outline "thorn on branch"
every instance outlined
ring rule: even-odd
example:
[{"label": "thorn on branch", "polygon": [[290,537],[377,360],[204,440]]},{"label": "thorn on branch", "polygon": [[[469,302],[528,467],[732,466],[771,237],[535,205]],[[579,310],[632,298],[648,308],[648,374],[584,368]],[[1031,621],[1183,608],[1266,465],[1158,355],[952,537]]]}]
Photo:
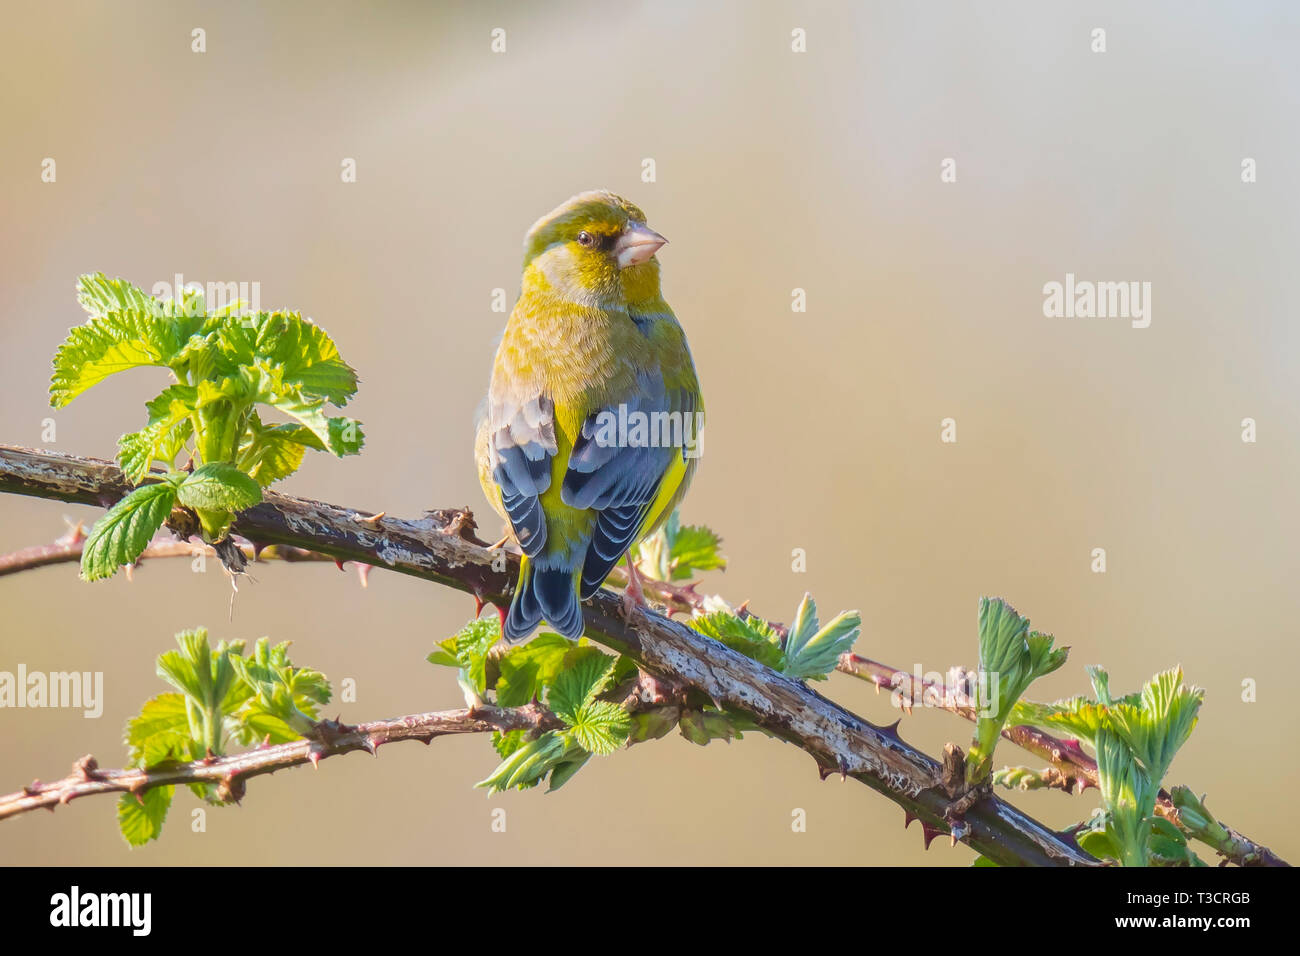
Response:
[{"label": "thorn on branch", "polygon": [[224,803],[232,803],[239,804],[246,793],[246,784],[242,777],[233,772],[221,780],[217,788],[218,798]]},{"label": "thorn on branch", "polygon": [[476,536],[477,525],[470,508],[467,506],[460,509],[437,509],[426,512],[441,532],[480,546],[486,544]]}]

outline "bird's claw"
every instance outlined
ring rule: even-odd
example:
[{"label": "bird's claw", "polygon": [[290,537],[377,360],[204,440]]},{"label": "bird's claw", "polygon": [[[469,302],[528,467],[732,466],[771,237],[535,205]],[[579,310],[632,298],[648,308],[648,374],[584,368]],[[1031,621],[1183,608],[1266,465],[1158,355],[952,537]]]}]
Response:
[{"label": "bird's claw", "polygon": [[647,606],[639,574],[629,554],[627,561],[628,571],[628,583],[622,595],[622,613],[625,623],[631,625],[635,616],[637,608],[643,608]]}]

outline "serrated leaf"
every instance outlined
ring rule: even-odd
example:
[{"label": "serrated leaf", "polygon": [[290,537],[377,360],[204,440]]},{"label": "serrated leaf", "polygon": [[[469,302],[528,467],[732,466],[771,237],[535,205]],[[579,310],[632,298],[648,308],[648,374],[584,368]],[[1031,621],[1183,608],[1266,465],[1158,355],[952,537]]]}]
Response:
[{"label": "serrated leaf", "polygon": [[742,619],[730,611],[718,610],[696,616],[687,622],[689,627],[769,667],[779,670],[784,665],[785,657],[780,645],[780,635],[765,622],[753,617]]},{"label": "serrated leaf", "polygon": [[706,526],[685,525],[677,528],[669,543],[671,575],[672,580],[686,580],[695,577],[698,572],[726,568],[726,559],[719,552],[722,540],[716,533]]},{"label": "serrated leaf", "polygon": [[262,500],[261,486],[255,480],[232,464],[217,461],[204,464],[186,477],[179,487],[177,495],[181,503],[196,510],[223,511],[235,512],[252,506]]},{"label": "serrated leaf", "polygon": [[120,566],[134,562],[147,546],[153,536],[166,520],[176,500],[176,488],[171,482],[164,481],[138,487],[116,504],[94,525],[84,545],[81,561],[81,576],[86,580],[91,581],[112,576]]},{"label": "serrated leaf", "polygon": [[222,328],[219,348],[236,365],[250,365],[264,359],[278,368],[283,384],[300,387],[304,394],[323,398],[337,406],[344,406],[357,389],[356,372],[342,360],[334,343],[320,327],[294,312],[273,312],[244,316]]},{"label": "serrated leaf", "polygon": [[254,412],[250,417],[250,432],[239,454],[238,465],[264,488],[294,473],[301,465],[307,446],[301,439],[302,433],[311,434],[301,426],[289,425],[263,426],[258,416]]},{"label": "serrated leaf", "polygon": [[189,755],[189,746],[193,738],[193,731],[188,714],[184,695],[176,692],[167,692],[156,696],[145,703],[139,715],[131,719],[127,724],[124,741],[128,746],[131,765],[145,767],[169,759],[183,759]]},{"label": "serrated leaf", "polygon": [[[240,682],[250,690],[250,696],[234,717],[241,726],[240,738],[245,742],[270,736],[273,742],[282,742],[311,734],[318,713],[317,708],[331,700],[331,689],[324,675],[314,669],[294,666],[288,658],[289,641],[272,646],[266,637],[258,639],[249,657],[231,655],[230,662]],[[228,701],[222,708],[228,712],[232,710]]]},{"label": "serrated leaf", "polygon": [[658,580],[684,580],[692,578],[696,572],[724,568],[727,562],[719,553],[721,538],[709,528],[702,526],[681,526],[678,514],[675,510],[657,531],[636,546],[634,556],[645,575]]},{"label": "serrated leaf", "polygon": [[568,724],[577,723],[579,710],[594,699],[608,684],[615,664],[615,658],[591,648],[578,648],[582,652],[555,677],[548,694],[547,701],[552,711]]},{"label": "serrated leaf", "polygon": [[113,312],[128,312],[161,313],[161,302],[126,280],[119,278],[110,279],[102,272],[97,274],[80,276],[77,285],[77,299],[90,318],[99,318]]},{"label": "serrated leaf", "polygon": [[565,655],[576,646],[574,642],[557,634],[543,633],[528,643],[512,648],[498,660],[499,674],[495,687],[498,705],[506,707],[525,705],[535,697],[540,698],[545,687],[550,685],[563,666]]},{"label": "serrated leaf", "polygon": [[428,655],[427,660],[435,664],[460,667],[472,690],[481,696],[486,690],[486,660],[489,650],[500,639],[500,623],[498,617],[491,616],[470,622],[452,637],[440,642],[439,647]]},{"label": "serrated leaf", "polygon": [[357,453],[364,444],[364,436],[359,422],[345,417],[330,417],[325,412],[327,400],[285,380],[281,371],[262,362],[254,366],[241,368],[239,375],[242,381],[241,395],[249,401],[267,405],[296,420],[309,432],[311,437],[302,436],[302,443],[319,450],[327,450],[339,457]]},{"label": "serrated leaf", "polygon": [[579,706],[569,727],[571,739],[588,752],[600,755],[610,755],[626,742],[630,729],[630,719],[623,708],[609,701],[591,700]]},{"label": "serrated leaf", "polygon": [[102,274],[81,276],[77,299],[92,317],[83,325],[73,328],[56,353],[49,400],[56,407],[63,407],[86,390],[116,372],[143,366],[171,366],[202,318],[190,318],[181,307],[155,299],[124,280],[107,278]]},{"label": "serrated leaf", "polygon": [[143,792],[139,800],[133,793],[125,793],[119,798],[117,814],[120,832],[130,846],[140,846],[158,838],[170,807],[175,786],[160,786]]},{"label": "serrated leaf", "polygon": [[224,744],[228,702],[246,697],[234,690],[239,683],[231,658],[241,656],[244,645],[242,641],[221,642],[216,649],[210,648],[207,631],[203,627],[176,633],[178,649],[161,653],[157,660],[156,671],[159,676],[186,696],[197,749],[221,753]]},{"label": "serrated leaf", "polygon": [[154,461],[160,461],[171,468],[176,456],[192,435],[192,416],[195,410],[196,388],[184,385],[171,385],[146,405],[150,422],[144,429],[123,435],[119,440],[118,460],[129,480],[137,484],[148,472]]},{"label": "serrated leaf", "polygon": [[65,406],[88,389],[113,374],[138,367],[167,366],[175,348],[172,323],[170,319],[141,313],[113,313],[70,330],[68,337],[56,352],[50,388],[50,404],[56,408]]},{"label": "serrated leaf", "polygon": [[815,604],[809,594],[805,594],[787,636],[783,673],[796,679],[810,679],[823,680],[837,665],[840,655],[851,649],[861,631],[861,614],[856,611],[844,611],[824,627],[819,626]]},{"label": "serrated leaf", "polygon": [[969,783],[979,783],[989,779],[992,772],[992,758],[1001,731],[1013,709],[1032,681],[1062,666],[1068,655],[1068,647],[1054,648],[1052,635],[1030,631],[1030,622],[1002,599],[982,597],[979,604],[979,642],[980,678],[976,685],[977,722],[966,764],[966,778]]},{"label": "serrated leaf", "polygon": [[507,757],[523,746],[525,742],[524,738],[525,734],[522,728],[505,732],[493,731],[492,736],[493,745],[499,756],[503,758]]}]

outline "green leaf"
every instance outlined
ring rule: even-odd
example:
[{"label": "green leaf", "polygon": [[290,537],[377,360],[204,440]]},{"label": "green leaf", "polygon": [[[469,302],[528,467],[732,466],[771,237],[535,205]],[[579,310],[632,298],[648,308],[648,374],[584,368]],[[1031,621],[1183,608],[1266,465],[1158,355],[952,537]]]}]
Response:
[{"label": "green leaf", "polygon": [[329,702],[331,695],[329,683],[321,673],[312,669],[294,667],[287,657],[289,641],[271,647],[267,638],[259,638],[250,657],[230,656],[230,663],[238,677],[253,693],[235,718],[244,725],[241,737],[245,742],[270,736],[273,742],[282,742],[312,733],[317,715],[317,706]]},{"label": "green leaf", "polygon": [[156,314],[162,314],[160,301],[124,279],[110,279],[103,273],[79,276],[77,288],[77,299],[90,318],[99,318],[114,312],[138,312]]},{"label": "green leaf", "polygon": [[174,692],[167,692],[156,696],[145,703],[139,715],[128,722],[124,739],[129,748],[131,765],[141,767],[151,766],[167,760],[184,760],[190,757],[193,734],[184,695]]},{"label": "green leaf", "polygon": [[1098,733],[1096,744],[1099,787],[1106,808],[1109,832],[1118,848],[1118,858],[1123,866],[1148,866],[1149,819],[1154,811],[1157,787],[1140,767],[1121,738],[1105,726]]},{"label": "green leaf", "polygon": [[[196,388],[184,385],[170,385],[145,406],[149,414],[149,424],[141,431],[122,436],[119,442],[119,457],[128,476],[138,483],[154,459],[161,459],[169,465],[190,434],[191,416],[195,412]],[[132,460],[127,460],[126,445],[134,445]]]},{"label": "green leaf", "polygon": [[566,654],[576,646],[575,642],[554,633],[542,633],[528,643],[512,648],[498,660],[499,674],[495,687],[498,705],[509,707],[524,705],[535,698],[540,698],[544,689],[551,684],[563,665]]},{"label": "green leaf", "polygon": [[1001,731],[1012,710],[1032,681],[1061,667],[1068,655],[1068,647],[1053,648],[1053,636],[1030,631],[1030,622],[1002,599],[981,597],[979,607],[980,678],[976,683],[977,722],[966,764],[966,780],[973,784],[988,780],[992,772],[992,757]]},{"label": "green leaf", "polygon": [[1120,848],[1108,830],[1102,829],[1087,830],[1077,834],[1076,841],[1084,851],[1100,860],[1111,859],[1118,860],[1120,856]]},{"label": "green leaf", "polygon": [[197,750],[221,753],[225,744],[226,721],[231,700],[245,700],[247,693],[232,692],[239,682],[230,657],[242,654],[243,642],[221,643],[215,650],[210,648],[206,629],[199,628],[180,632],[175,636],[180,650],[165,652],[158,657],[156,670],[159,676],[185,695]]},{"label": "green leaf", "polygon": [[56,408],[65,406],[89,388],[115,373],[139,367],[168,365],[174,343],[169,338],[172,322],[168,319],[152,315],[115,313],[71,329],[68,337],[56,352],[50,388],[50,404]]},{"label": "green leaf", "polygon": [[578,723],[580,710],[594,699],[609,683],[615,663],[615,658],[589,647],[578,648],[584,652],[576,657],[555,679],[550,688],[547,701],[552,711],[568,724]]},{"label": "green leaf", "polygon": [[720,553],[721,538],[712,530],[704,526],[685,525],[678,528],[670,541],[671,580],[687,580],[696,576],[698,572],[726,568],[726,559]]},{"label": "green leaf", "polygon": [[1187,740],[1196,724],[1204,693],[1201,688],[1188,688],[1183,682],[1182,668],[1174,668],[1156,675],[1141,689],[1141,707],[1125,704],[1110,708],[1111,724],[1157,784],[1162,780],[1176,753]]},{"label": "green leaf", "polygon": [[785,652],[786,660],[781,672],[793,678],[824,680],[837,665],[840,655],[851,649],[861,631],[861,614],[856,611],[842,612],[824,627],[819,627],[816,606],[809,594],[805,594],[787,636]]},{"label": "green leaf", "polygon": [[303,436],[301,442],[319,450],[327,450],[339,457],[357,453],[365,442],[359,422],[345,417],[329,417],[325,413],[327,399],[286,381],[282,371],[263,362],[241,368],[239,374],[241,382],[240,394],[250,401],[267,405],[296,420],[310,433],[310,438]]},{"label": "green leaf", "polygon": [[570,723],[570,738],[585,750],[598,755],[610,755],[626,742],[631,727],[628,715],[623,708],[609,701],[591,700],[581,705],[574,714],[574,718]]},{"label": "green leaf", "polygon": [[301,433],[311,434],[301,426],[287,425],[263,426],[255,412],[250,417],[250,432],[241,449],[238,460],[239,467],[257,481],[263,488],[294,473],[300,466],[308,445],[301,440]]},{"label": "green leaf", "polygon": [[679,707],[671,706],[644,709],[630,715],[630,727],[628,739],[631,742],[643,742],[664,737],[679,724]]},{"label": "green leaf", "polygon": [[81,576],[89,581],[110,577],[120,566],[132,563],[138,558],[154,535],[167,519],[176,500],[176,487],[169,480],[137,487],[109,510],[93,527],[84,545],[81,562]]},{"label": "green leaf", "polygon": [[182,308],[157,300],[123,280],[111,280],[99,274],[80,277],[78,299],[92,318],[83,325],[73,328],[56,353],[50,389],[51,405],[62,408],[83,392],[114,373],[141,366],[171,366],[201,319],[188,317]]},{"label": "green leaf", "polygon": [[455,666],[461,669],[463,676],[480,696],[486,691],[486,663],[489,650],[500,637],[500,621],[494,614],[486,618],[471,621],[456,634],[440,643],[438,648],[429,654],[427,659],[431,663],[447,666]]},{"label": "green leaf", "polygon": [[285,385],[300,387],[304,394],[323,398],[336,406],[344,406],[357,389],[356,372],[342,360],[334,343],[325,331],[295,312],[272,312],[240,317],[238,321],[227,324],[221,330],[219,348],[232,364],[247,366],[264,359],[277,368]]},{"label": "green leaf", "polygon": [[680,734],[690,742],[703,746],[716,739],[720,739],[728,742],[732,739],[742,739],[744,729],[754,729],[756,725],[740,715],[722,711],[708,706],[700,710],[685,709],[681,713],[678,726]]},{"label": "green leaf", "polygon": [[780,645],[780,635],[764,621],[753,617],[742,619],[730,611],[720,610],[696,616],[687,622],[689,627],[767,666],[778,670],[784,665],[785,657]]},{"label": "green leaf", "polygon": [[513,753],[525,744],[525,733],[522,729],[505,732],[493,731],[492,738],[494,748],[501,757],[507,757]]},{"label": "green leaf", "polygon": [[714,531],[702,526],[680,526],[678,514],[675,510],[662,527],[638,545],[634,555],[645,575],[658,580],[685,580],[694,577],[696,572],[724,568],[727,560],[719,554],[721,539]]},{"label": "green leaf", "polygon": [[120,832],[130,846],[141,846],[150,841],[158,838],[172,801],[175,786],[160,786],[144,791],[140,798],[131,793],[123,793],[119,800],[117,813]]},{"label": "green leaf", "polygon": [[149,472],[157,456],[157,449],[160,442],[165,436],[160,430],[150,427],[138,431],[124,434],[119,438],[117,458],[125,477],[133,484],[138,484]]},{"label": "green leaf", "polygon": [[177,494],[181,503],[187,507],[213,511],[240,511],[262,501],[261,487],[255,480],[232,464],[217,461],[204,464],[186,477],[179,487]]},{"label": "green leaf", "polygon": [[555,731],[548,731],[511,753],[486,779],[474,785],[478,788],[487,788],[491,794],[514,788],[527,788],[535,785],[563,759],[568,748],[567,742]]},{"label": "green leaf", "polygon": [[587,762],[592,754],[588,752],[572,751],[566,752],[565,757],[556,763],[551,773],[547,792],[553,792],[559,789],[573,777]]},{"label": "green leaf", "polygon": [[1205,796],[1197,797],[1187,786],[1175,786],[1170,789],[1170,795],[1173,805],[1177,810],[1180,823],[1194,836],[1217,850],[1226,851],[1232,842],[1232,836],[1224,826],[1220,824],[1205,804]]}]

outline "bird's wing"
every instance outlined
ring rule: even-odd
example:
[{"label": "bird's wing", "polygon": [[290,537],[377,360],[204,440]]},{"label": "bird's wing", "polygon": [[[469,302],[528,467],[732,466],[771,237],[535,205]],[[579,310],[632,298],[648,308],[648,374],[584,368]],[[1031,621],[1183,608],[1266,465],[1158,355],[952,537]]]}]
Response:
[{"label": "bird's wing", "polygon": [[[645,370],[638,375],[637,391],[623,402],[595,410],[584,421],[569,458],[561,489],[561,500],[570,507],[594,510],[597,514],[583,570],[580,592],[584,598],[595,592],[616,563],[637,538],[676,458],[684,458],[687,450],[681,438],[697,403],[690,389],[666,387],[661,372]],[[635,430],[638,417],[645,425],[638,443]]]},{"label": "bird's wing", "polygon": [[551,462],[557,451],[553,402],[544,394],[538,393],[527,397],[506,394],[490,396],[488,408],[488,462],[493,480],[500,490],[502,505],[523,553],[534,558],[546,544],[547,523],[539,498],[551,485]]}]

